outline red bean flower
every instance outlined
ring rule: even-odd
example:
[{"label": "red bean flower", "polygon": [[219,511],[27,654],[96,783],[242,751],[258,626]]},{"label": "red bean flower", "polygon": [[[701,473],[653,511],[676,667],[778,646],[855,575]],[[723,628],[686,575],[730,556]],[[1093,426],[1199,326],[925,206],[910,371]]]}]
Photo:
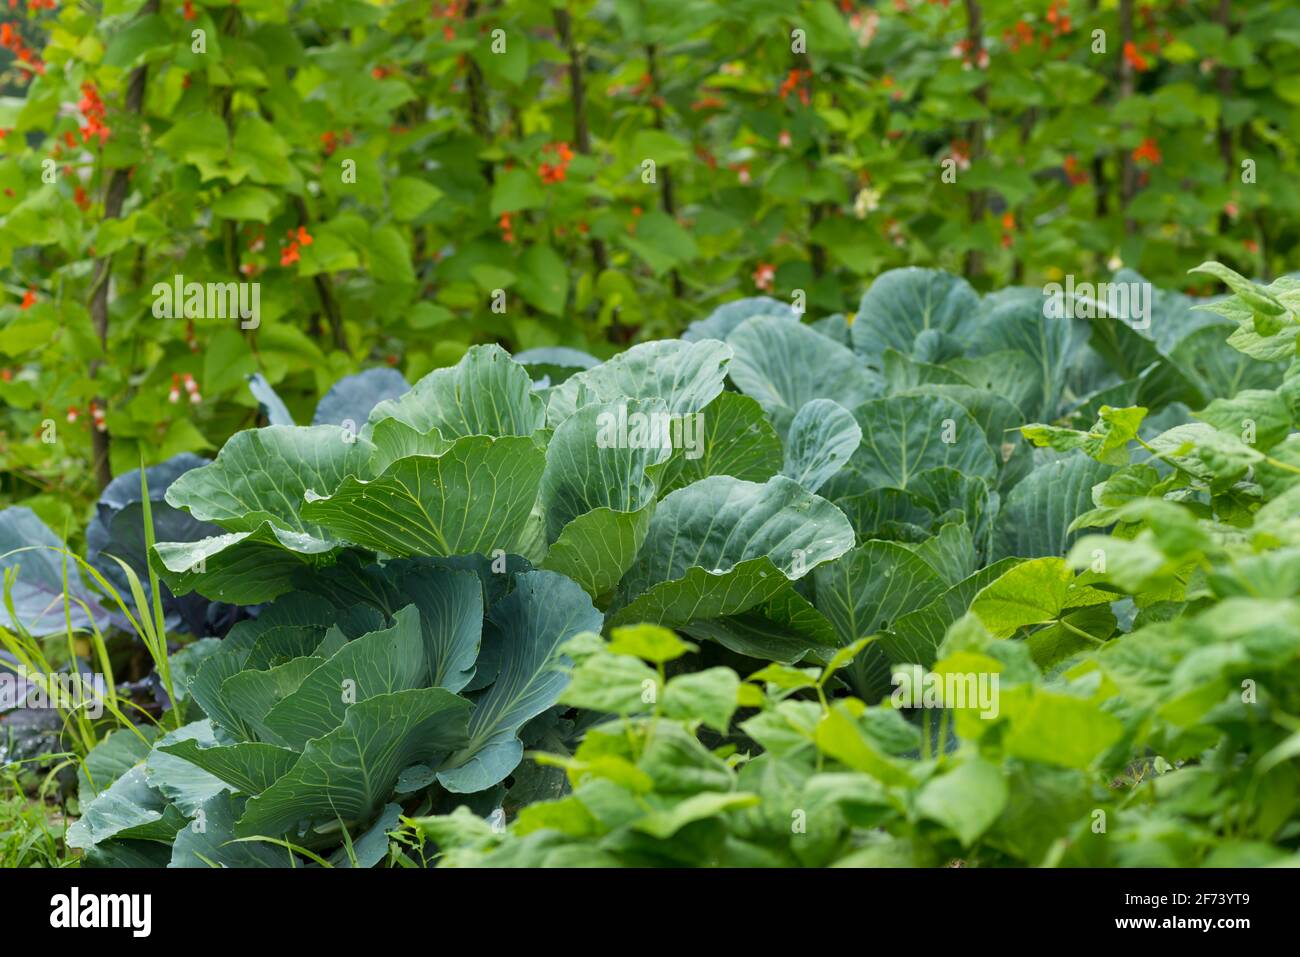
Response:
[{"label": "red bean flower", "polygon": [[538,171],[543,183],[550,184],[563,182],[567,174],[567,169],[574,156],[573,151],[566,142],[548,143],[543,149],[543,154],[549,158],[540,163]]},{"label": "red bean flower", "polygon": [[1155,165],[1161,164],[1162,159],[1162,155],[1155,140],[1149,137],[1144,139],[1140,145],[1132,152],[1132,157],[1134,161],[1147,161]]},{"label": "red bean flower", "polygon": [[1150,63],[1139,51],[1135,43],[1129,41],[1124,44],[1123,51],[1124,60],[1138,72],[1144,72],[1150,69]]},{"label": "red bean flower", "polygon": [[101,146],[110,135],[111,129],[104,123],[105,113],[105,106],[94,84],[84,81],[81,86],[82,97],[78,104],[78,108],[85,118],[86,122],[81,128],[82,140],[88,144],[92,138],[99,136]]}]

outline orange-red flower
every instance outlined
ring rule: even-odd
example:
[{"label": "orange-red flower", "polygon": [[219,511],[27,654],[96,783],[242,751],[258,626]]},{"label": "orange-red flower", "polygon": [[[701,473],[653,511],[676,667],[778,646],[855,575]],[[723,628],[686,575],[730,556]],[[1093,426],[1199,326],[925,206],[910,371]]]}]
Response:
[{"label": "orange-red flower", "polygon": [[20,310],[26,310],[36,303],[36,296],[34,288],[29,288],[25,293],[20,306]]},{"label": "orange-red flower", "polygon": [[82,98],[78,104],[78,108],[86,119],[86,123],[81,127],[82,141],[88,143],[93,137],[99,136],[101,145],[107,140],[110,133],[109,127],[104,123],[105,107],[94,84],[84,81],[81,86]]},{"label": "orange-red flower", "polygon": [[1059,0],[1053,0],[1046,15],[1046,19],[1048,23],[1053,25],[1058,35],[1071,32],[1072,27],[1071,20],[1068,14],[1063,14],[1059,8],[1065,5]]},{"label": "orange-red flower", "polygon": [[280,266],[287,266],[300,261],[300,247],[310,245],[314,240],[303,226],[299,226],[296,231],[291,228],[287,234],[289,242],[281,251]]},{"label": "orange-red flower", "polygon": [[1129,41],[1124,44],[1123,51],[1123,56],[1126,62],[1139,72],[1144,72],[1150,69],[1149,61],[1139,52],[1138,48],[1134,42]]},{"label": "orange-red flower", "polygon": [[1014,53],[1025,46],[1031,45],[1034,39],[1034,32],[1032,27],[1027,21],[1020,19],[1015,23],[1014,27],[1003,31],[1003,39],[1009,49]]},{"label": "orange-red flower", "polygon": [[1072,185],[1081,185],[1088,182],[1089,178],[1087,172],[1083,170],[1073,154],[1066,156],[1064,163],[1064,167],[1067,178]]},{"label": "orange-red flower", "polygon": [[567,174],[567,169],[574,156],[573,152],[566,142],[547,144],[543,149],[543,153],[553,158],[553,162],[544,161],[540,163],[538,171],[543,182],[549,184],[563,182]]},{"label": "orange-red flower", "polygon": [[810,101],[808,82],[812,77],[812,71],[796,68],[790,70],[780,87],[778,93],[779,98],[784,99],[792,93],[797,93],[801,103],[807,105]]},{"label": "orange-red flower", "polygon": [[1015,215],[1011,212],[1007,212],[1001,218],[1001,225],[1003,232],[1001,239],[1001,244],[1003,248],[1010,248],[1013,243],[1013,234],[1016,229]]},{"label": "orange-red flower", "polygon": [[1140,161],[1145,160],[1156,165],[1160,164],[1162,160],[1162,156],[1157,144],[1153,138],[1147,137],[1142,142],[1131,154],[1134,161]]},{"label": "orange-red flower", "polygon": [[[31,50],[27,48],[21,36],[11,23],[0,24],[0,45],[10,50],[19,62],[32,64],[37,73],[44,73],[44,68],[40,61],[35,60]],[[25,79],[27,75],[19,73],[20,82]],[[39,8],[34,1],[33,8]],[[11,8],[16,4],[11,3]]]},{"label": "orange-red flower", "polygon": [[755,285],[759,290],[768,291],[772,289],[775,273],[775,265],[768,263],[759,263],[753,274],[753,278]]}]

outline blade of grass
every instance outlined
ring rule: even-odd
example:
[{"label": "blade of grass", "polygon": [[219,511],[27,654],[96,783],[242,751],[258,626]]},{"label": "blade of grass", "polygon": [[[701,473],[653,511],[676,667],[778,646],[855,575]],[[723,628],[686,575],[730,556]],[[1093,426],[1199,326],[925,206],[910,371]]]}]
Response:
[{"label": "blade of grass", "polygon": [[260,836],[251,837],[237,838],[225,843],[263,842],[282,847],[293,853],[297,853],[302,855],[326,868],[334,867],[324,859],[307,849],[286,840]]}]

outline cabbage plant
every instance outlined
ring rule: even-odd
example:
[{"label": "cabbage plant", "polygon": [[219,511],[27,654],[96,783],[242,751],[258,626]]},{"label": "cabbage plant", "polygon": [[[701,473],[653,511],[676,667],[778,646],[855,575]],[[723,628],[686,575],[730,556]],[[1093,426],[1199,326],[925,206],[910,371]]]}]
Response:
[{"label": "cabbage plant", "polygon": [[[150,560],[173,593],[265,608],[190,663],[188,688],[194,721],[161,737],[116,735],[88,760],[75,843],[107,863],[133,852],[178,864],[361,861],[356,848],[382,847],[400,812],[469,803],[489,811],[528,791],[523,752],[562,713],[572,637],[644,622],[677,630],[736,666],[836,668],[827,690],[875,704],[887,695],[898,666],[934,667],[952,627],[974,615],[993,639],[1024,638],[1034,664],[1049,671],[1128,630],[1145,599],[1124,598],[1097,570],[1078,578],[1072,566],[1089,528],[1134,520],[1119,504],[1168,489],[1171,469],[1251,509],[1250,481],[1295,469],[1259,443],[1287,445],[1295,410],[1272,392],[1294,345],[1294,283],[1262,290],[1231,274],[1238,295],[1206,305],[1175,294],[1155,294],[1147,321],[1135,324],[1096,308],[1048,309],[1042,291],[1012,288],[980,298],[964,280],[938,271],[905,268],[878,277],[854,314],[808,322],[780,302],[759,298],[728,304],[675,339],[640,343],[603,362],[572,350],[538,350],[517,360],[496,345],[473,346],[457,365],[432,372],[409,389],[351,390],[343,412],[295,426],[264,384],[253,383],[271,425],[235,434],[211,463],[185,472],[167,487],[166,504],[217,529],[199,540],[157,543]],[[1249,412],[1265,439],[1229,435]]]}]

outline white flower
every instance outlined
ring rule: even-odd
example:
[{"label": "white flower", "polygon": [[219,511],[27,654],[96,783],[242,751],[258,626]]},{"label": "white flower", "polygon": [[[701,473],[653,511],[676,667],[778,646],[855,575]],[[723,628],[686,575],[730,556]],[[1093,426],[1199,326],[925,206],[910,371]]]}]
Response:
[{"label": "white flower", "polygon": [[864,187],[857,193],[854,203],[854,213],[857,218],[864,219],[868,213],[873,212],[879,208],[881,194],[879,190]]}]

